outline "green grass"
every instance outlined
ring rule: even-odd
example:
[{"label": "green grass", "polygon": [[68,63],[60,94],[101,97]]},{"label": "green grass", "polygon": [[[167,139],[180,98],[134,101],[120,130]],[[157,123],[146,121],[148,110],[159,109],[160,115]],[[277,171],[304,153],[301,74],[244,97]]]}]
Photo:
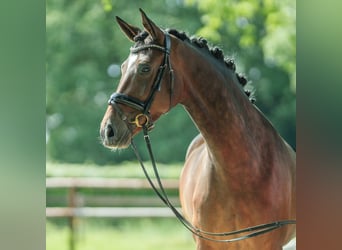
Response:
[{"label": "green grass", "polygon": [[[76,235],[76,246],[75,250],[129,250],[133,249],[146,250],[191,250],[195,249],[194,242],[190,233],[174,218],[170,219],[124,219],[116,220],[92,219],[80,220],[78,224],[78,229]],[[70,250],[68,245],[70,234],[68,227],[65,223],[56,223],[52,220],[47,220],[46,229],[46,250]]]}]

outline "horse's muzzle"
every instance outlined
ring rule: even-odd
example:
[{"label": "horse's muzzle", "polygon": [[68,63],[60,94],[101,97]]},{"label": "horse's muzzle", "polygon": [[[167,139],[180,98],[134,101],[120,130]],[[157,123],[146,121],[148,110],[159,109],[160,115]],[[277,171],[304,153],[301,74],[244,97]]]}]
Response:
[{"label": "horse's muzzle", "polygon": [[126,128],[128,127],[121,123],[123,122],[112,123],[111,119],[109,119],[101,126],[100,133],[101,139],[104,146],[111,148],[126,148],[129,146],[131,139],[131,134],[129,130]]},{"label": "horse's muzzle", "polygon": [[104,132],[105,134],[105,138],[107,138],[107,140],[114,138],[114,130],[111,124],[107,124],[107,125]]}]

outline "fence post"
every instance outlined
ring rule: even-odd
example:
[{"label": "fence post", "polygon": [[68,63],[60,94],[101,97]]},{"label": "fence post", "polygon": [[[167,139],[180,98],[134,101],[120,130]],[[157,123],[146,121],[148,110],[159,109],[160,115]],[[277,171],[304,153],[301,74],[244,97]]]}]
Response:
[{"label": "fence post", "polygon": [[72,212],[71,216],[68,218],[69,222],[70,231],[69,240],[69,249],[71,250],[75,250],[75,246],[76,238],[75,234],[76,228],[76,219],[74,215],[74,210],[73,210],[76,206],[76,188],[75,186],[71,186],[69,190],[68,199],[68,205]]}]

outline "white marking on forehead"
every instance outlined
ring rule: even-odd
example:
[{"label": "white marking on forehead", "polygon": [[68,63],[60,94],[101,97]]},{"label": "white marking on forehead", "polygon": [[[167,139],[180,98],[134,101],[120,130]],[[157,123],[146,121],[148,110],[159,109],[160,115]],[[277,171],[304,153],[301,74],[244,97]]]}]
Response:
[{"label": "white marking on forehead", "polygon": [[148,62],[149,56],[147,54],[143,53],[131,53],[127,60],[128,60],[127,63],[127,67],[128,69],[132,67],[134,67],[134,65],[136,65],[141,62]]},{"label": "white marking on forehead", "polygon": [[130,54],[130,55],[127,59],[127,69],[131,68],[135,63],[138,57],[138,55],[136,54]]},{"label": "white marking on forehead", "polygon": [[[121,93],[127,93],[131,91],[131,88],[134,88],[134,84],[131,84],[132,77],[137,73],[137,70],[140,63],[145,63],[149,61],[149,55],[145,53],[131,53],[128,57],[123,64],[124,65],[124,69],[122,73],[120,81],[116,91]],[[141,90],[144,91],[144,89]],[[140,85],[143,86],[145,85]]]}]

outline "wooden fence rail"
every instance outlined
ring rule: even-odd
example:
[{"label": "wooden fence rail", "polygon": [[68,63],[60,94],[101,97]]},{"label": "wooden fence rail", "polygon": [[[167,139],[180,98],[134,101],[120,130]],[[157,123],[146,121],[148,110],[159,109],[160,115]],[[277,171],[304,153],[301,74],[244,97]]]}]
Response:
[{"label": "wooden fence rail", "polygon": [[129,217],[133,218],[146,217],[173,217],[174,215],[170,209],[166,207],[165,208],[159,207],[84,207],[78,208],[54,207],[50,207],[46,209],[46,216],[49,217],[99,217],[103,218],[107,217],[114,218],[121,218],[125,217],[129,218]]},{"label": "wooden fence rail", "polygon": [[[49,188],[100,188],[107,189],[105,188],[112,189],[149,189],[150,186],[147,180],[143,179],[121,178],[85,178],[63,177],[52,177],[50,178],[46,178],[46,187]],[[162,182],[165,189],[178,189],[178,184],[179,184],[178,180],[174,179],[163,179]]]},{"label": "wooden fence rail", "polygon": [[[50,218],[63,217],[68,218],[70,230],[69,249],[75,250],[75,240],[76,222],[77,218],[98,217],[122,218],[157,217],[172,217],[173,214],[169,208],[163,206],[163,204],[156,195],[151,197],[151,196],[134,195],[129,197],[124,197],[116,194],[115,190],[128,190],[134,191],[141,190],[150,190],[151,188],[147,180],[143,179],[118,178],[73,178],[55,177],[51,178],[46,178],[46,189],[55,189],[60,188],[68,190],[67,195],[67,205],[63,207],[56,207],[46,206],[46,217]],[[97,197],[92,196],[90,200],[96,201],[96,205],[101,205],[101,202],[105,203],[116,204],[114,207],[108,207],[98,206],[94,207],[84,206],[85,200],[89,200],[85,195],[79,193],[80,189],[101,189],[106,190],[110,189],[114,190],[110,195]],[[166,191],[173,191],[173,193],[178,193],[178,180],[172,179],[165,179],[161,181]],[[177,206],[179,206],[179,199],[173,195],[168,198]],[[129,207],[120,206],[120,204],[129,204]]]}]

